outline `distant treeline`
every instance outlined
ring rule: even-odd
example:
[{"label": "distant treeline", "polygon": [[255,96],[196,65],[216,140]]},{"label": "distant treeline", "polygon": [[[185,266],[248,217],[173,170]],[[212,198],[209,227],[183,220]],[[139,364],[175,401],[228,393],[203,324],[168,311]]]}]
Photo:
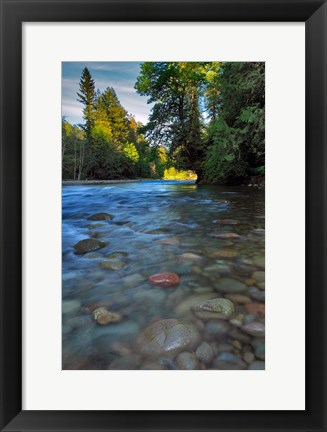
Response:
[{"label": "distant treeline", "polygon": [[84,124],[72,127],[64,118],[62,137],[63,179],[70,179],[163,178],[173,179],[195,178],[194,172],[200,182],[231,184],[238,184],[253,175],[264,174],[265,154],[265,67],[263,62],[184,62],[146,62],[141,65],[141,71],[135,86],[138,94],[148,96],[148,101],[154,103],[148,123],[144,125],[138,123],[121,105],[113,88],[109,87],[103,92],[95,91],[95,83],[88,69],[84,68],[81,78],[78,99],[83,105]]}]

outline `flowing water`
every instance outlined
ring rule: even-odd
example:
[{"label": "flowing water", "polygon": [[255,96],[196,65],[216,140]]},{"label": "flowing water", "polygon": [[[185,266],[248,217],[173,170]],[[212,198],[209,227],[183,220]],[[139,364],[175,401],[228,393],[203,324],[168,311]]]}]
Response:
[{"label": "flowing water", "polygon": [[[62,329],[63,369],[264,369],[264,303],[265,299],[264,264],[264,192],[245,187],[199,186],[192,182],[162,181],[140,181],[142,182],[80,186],[63,186],[62,199],[62,298]],[[228,298],[232,303],[232,311],[195,313],[193,306],[212,298]],[[165,272],[175,273],[179,278],[174,286],[162,286],[151,283],[148,277]],[[78,255],[73,245],[86,238],[98,239],[104,247]],[[111,312],[112,321],[101,326],[98,309]],[[113,220],[88,220],[95,213],[109,213]],[[155,338],[155,344],[167,347],[167,353],[152,345]],[[149,325],[151,330],[139,336]]]}]

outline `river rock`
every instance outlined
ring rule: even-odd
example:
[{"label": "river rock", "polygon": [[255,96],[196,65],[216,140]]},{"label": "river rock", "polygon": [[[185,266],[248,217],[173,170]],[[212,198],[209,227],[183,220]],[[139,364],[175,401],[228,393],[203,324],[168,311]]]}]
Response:
[{"label": "river rock", "polygon": [[259,256],[254,259],[254,263],[257,267],[262,268],[264,269],[265,267],[265,256]]},{"label": "river rock", "polygon": [[80,309],[81,305],[80,301],[76,300],[64,300],[62,303],[62,314],[76,314]]},{"label": "river rock", "polygon": [[249,369],[250,370],[265,370],[265,362],[263,361],[254,361],[254,362],[250,364]]},{"label": "river rock", "polygon": [[193,306],[203,301],[210,299],[216,298],[217,294],[211,291],[208,291],[203,293],[195,295],[189,296],[179,303],[175,309],[175,315],[178,317],[185,317],[192,314],[192,306]]},{"label": "river rock", "polygon": [[260,339],[255,339],[251,341],[251,343],[255,351],[255,355],[258,359],[263,360],[265,360],[265,340],[262,338],[258,338]]},{"label": "river rock", "polygon": [[192,308],[193,313],[198,317],[202,319],[229,319],[233,315],[234,311],[234,304],[229,300],[225,298],[216,298],[204,301],[196,305],[193,305]]},{"label": "river rock", "polygon": [[226,225],[235,225],[239,224],[239,221],[238,220],[228,219],[220,219],[216,222],[219,224]]},{"label": "river rock", "polygon": [[241,327],[242,331],[252,336],[257,337],[264,337],[265,335],[265,325],[262,323],[258,321],[252,321],[252,322],[245,324]]},{"label": "river rock", "polygon": [[232,328],[231,324],[229,322],[221,320],[211,320],[206,323],[205,330],[207,334],[211,340],[221,340],[225,339],[228,335]]},{"label": "river rock", "polygon": [[202,257],[193,253],[183,253],[181,256],[180,254],[178,258],[183,261],[198,261],[202,259]]},{"label": "river rock", "polygon": [[103,258],[103,255],[101,253],[97,252],[89,252],[85,254],[84,253],[83,258],[90,259],[96,259]]},{"label": "river rock", "polygon": [[145,281],[145,277],[138,273],[134,273],[136,274],[129,275],[123,278],[121,281],[126,287],[131,288],[135,287],[139,285]]},{"label": "river rock", "polygon": [[157,240],[156,239],[156,243],[162,244],[165,245],[179,245],[180,243],[180,239],[177,237],[168,237],[170,238],[165,238]]},{"label": "river rock", "polygon": [[219,250],[212,251],[208,253],[208,257],[214,259],[233,259],[239,256],[239,252],[231,249],[217,249]]},{"label": "river rock", "polygon": [[94,214],[89,217],[88,216],[88,220],[92,220],[96,221],[103,220],[112,220],[113,218],[114,217],[110,214],[106,213],[97,213],[95,214]]},{"label": "river rock", "polygon": [[264,282],[265,280],[265,272],[263,271],[257,271],[253,273],[251,277],[252,278],[258,282]]},{"label": "river rock", "polygon": [[198,359],[194,353],[186,352],[182,352],[177,356],[176,360],[176,364],[179,369],[186,370],[195,370],[200,368],[199,360]]},{"label": "river rock", "polygon": [[129,254],[126,252],[114,252],[110,254],[109,254],[107,258],[110,259],[120,259],[125,257]]},{"label": "river rock", "polygon": [[241,292],[246,291],[248,287],[243,283],[235,279],[229,278],[221,278],[219,279],[218,279],[215,285],[215,289],[220,292],[227,293],[237,293]]},{"label": "river rock", "polygon": [[260,282],[258,283],[257,284],[258,288],[262,289],[260,290],[265,290],[265,282]]},{"label": "river rock", "polygon": [[245,309],[247,313],[256,317],[261,317],[261,318],[265,316],[265,305],[261,303],[248,303],[245,305]]},{"label": "river rock", "polygon": [[139,368],[141,361],[141,356],[137,355],[128,355],[128,356],[116,358],[110,364],[108,368],[110,370],[134,370],[139,369]]},{"label": "river rock", "polygon": [[155,274],[150,276],[148,280],[151,284],[160,286],[165,287],[172,287],[178,285],[180,282],[180,278],[177,274],[169,272],[164,272],[166,273]]},{"label": "river rock", "polygon": [[238,293],[233,294],[234,293],[230,294],[226,294],[225,297],[226,298],[230,300],[235,304],[246,304],[251,302],[251,299],[245,295],[241,294],[236,294]]},{"label": "river rock", "polygon": [[245,352],[243,355],[243,360],[248,364],[252,363],[255,359],[255,355],[251,352]]},{"label": "river rock", "polygon": [[136,339],[136,345],[142,355],[149,357],[165,356],[172,357],[185,350],[191,350],[198,344],[200,337],[198,330],[193,324],[180,321],[172,318],[154,322],[143,331]]},{"label": "river rock", "polygon": [[260,302],[264,302],[265,300],[265,292],[261,290],[254,286],[253,286],[248,289],[248,293],[253,300]]},{"label": "river rock", "polygon": [[250,278],[246,278],[248,279],[244,280],[244,282],[247,286],[251,286],[255,285],[256,281],[257,280]]},{"label": "river rock", "polygon": [[118,322],[122,320],[122,316],[118,313],[108,311],[105,307],[101,307],[96,309],[93,312],[93,316],[97,323],[101,325],[107,325],[110,323]]},{"label": "river rock", "polygon": [[216,369],[223,370],[242,370],[247,369],[247,365],[243,360],[231,353],[227,352],[223,352],[218,354],[216,358],[213,361],[213,365]]},{"label": "river rock", "polygon": [[236,239],[240,237],[238,234],[232,232],[228,233],[215,233],[215,232],[211,235],[217,238],[224,239]]},{"label": "river rock", "polygon": [[264,236],[265,234],[265,229],[259,228],[255,229],[252,232],[256,235],[260,236]]},{"label": "river rock", "polygon": [[77,254],[83,254],[100,249],[106,246],[108,244],[107,243],[99,241],[99,240],[92,238],[88,238],[80,241],[74,245],[76,255]]},{"label": "river rock", "polygon": [[210,364],[214,356],[214,351],[212,347],[209,343],[205,342],[202,342],[198,347],[196,350],[196,355],[199,360],[203,363],[207,365]]},{"label": "river rock", "polygon": [[103,269],[107,270],[111,270],[114,271],[123,269],[125,267],[125,263],[123,261],[117,260],[105,260],[100,263],[100,267]]}]

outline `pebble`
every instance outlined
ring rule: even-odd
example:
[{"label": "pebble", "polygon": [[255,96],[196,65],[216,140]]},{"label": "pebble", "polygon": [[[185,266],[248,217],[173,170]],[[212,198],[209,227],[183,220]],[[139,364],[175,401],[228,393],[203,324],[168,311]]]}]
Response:
[{"label": "pebble", "polygon": [[103,254],[102,254],[98,252],[89,252],[85,254],[84,253],[83,258],[92,259],[96,259],[103,258]]},{"label": "pebble", "polygon": [[136,274],[129,275],[120,280],[126,287],[131,288],[135,287],[139,285],[143,282],[145,281],[145,277],[138,273],[134,273]]},{"label": "pebble", "polygon": [[239,221],[231,219],[221,219],[217,220],[218,225],[219,224],[226,225],[235,225],[239,224]]},{"label": "pebble", "polygon": [[249,323],[243,325],[241,329],[246,333],[252,336],[257,337],[264,337],[265,335],[265,325],[262,323],[258,321],[253,321]]},{"label": "pebble", "polygon": [[246,344],[250,343],[251,339],[250,336],[244,333],[237,328],[235,327],[229,332],[229,336],[233,339],[239,340],[241,343]]},{"label": "pebble", "polygon": [[245,280],[244,283],[248,286],[253,286],[256,282],[256,280],[251,278],[249,278]]},{"label": "pebble", "polygon": [[255,351],[255,355],[258,359],[263,360],[265,360],[265,340],[261,338],[257,339],[253,339],[251,343]]},{"label": "pebble", "polygon": [[265,267],[265,257],[263,256],[259,256],[261,257],[257,257],[254,259],[254,263],[256,266],[264,269]]},{"label": "pebble", "polygon": [[252,232],[256,235],[261,235],[259,236],[264,235],[265,235],[265,229],[260,228],[256,228],[258,229],[254,229]]},{"label": "pebble", "polygon": [[108,244],[93,238],[88,238],[80,241],[74,245],[76,255],[77,254],[83,254],[100,249],[106,246]]},{"label": "pebble", "polygon": [[113,218],[114,217],[110,214],[106,213],[97,213],[95,214],[94,214],[89,217],[88,216],[88,220],[93,220],[97,221],[102,220],[112,220]]},{"label": "pebble", "polygon": [[248,297],[244,295],[240,294],[226,294],[225,297],[226,298],[232,301],[233,303],[238,304],[244,304],[252,302],[250,301],[252,300]]},{"label": "pebble", "polygon": [[181,352],[187,350],[191,350],[197,346],[200,339],[200,335],[197,329],[193,324],[184,322],[171,318],[172,319],[159,320],[149,325],[136,339],[136,346],[142,355],[149,357],[156,357],[160,355],[171,357],[175,356]]},{"label": "pebble", "polygon": [[122,315],[118,313],[108,311],[106,308],[101,307],[96,309],[93,312],[93,316],[97,323],[101,325],[108,325],[109,323],[113,323],[118,322],[122,320]]},{"label": "pebble", "polygon": [[198,346],[195,353],[196,353],[197,358],[206,365],[210,364],[214,356],[214,351],[211,345],[206,342],[202,342],[201,345]]},{"label": "pebble", "polygon": [[148,279],[150,283],[154,285],[158,285],[164,287],[172,287],[178,285],[180,282],[180,278],[177,274],[169,272],[165,272],[165,273],[156,274],[152,275]]},{"label": "pebble", "polygon": [[247,365],[243,360],[231,353],[227,352],[222,352],[213,360],[213,364],[215,368],[222,370],[240,370],[247,369]]},{"label": "pebble", "polygon": [[123,261],[117,260],[108,260],[100,262],[100,266],[102,269],[114,271],[123,269],[125,267],[125,263]]},{"label": "pebble", "polygon": [[198,261],[202,259],[202,257],[193,253],[184,253],[177,258],[181,259],[183,261]]},{"label": "pebble", "polygon": [[261,290],[265,290],[265,282],[259,282],[261,283],[257,283],[257,285]]},{"label": "pebble", "polygon": [[250,370],[265,370],[265,362],[263,361],[254,361],[254,362],[250,364],[249,369]]},{"label": "pebble", "polygon": [[205,329],[210,339],[218,340],[222,340],[226,338],[228,334],[232,327],[230,323],[226,321],[220,320],[214,320],[212,321],[208,321],[206,324]]},{"label": "pebble", "polygon": [[217,249],[219,250],[212,251],[208,253],[208,257],[214,259],[232,259],[237,257],[238,255],[239,257],[239,252],[234,250],[228,249]]},{"label": "pebble", "polygon": [[156,240],[157,243],[165,245],[179,245],[180,243],[180,239],[177,237],[169,237],[171,238],[167,238]]},{"label": "pebble", "polygon": [[264,302],[265,300],[265,292],[261,290],[256,287],[253,286],[248,289],[248,293],[253,300],[260,302]]},{"label": "pebble", "polygon": [[255,355],[251,352],[245,352],[243,355],[243,360],[248,364],[252,363],[255,359]]},{"label": "pebble", "polygon": [[62,303],[62,314],[75,314],[80,310],[81,306],[81,305],[80,301],[76,300],[64,300]]},{"label": "pebble", "polygon": [[220,278],[215,285],[215,289],[220,292],[227,293],[237,293],[241,292],[246,291],[248,287],[243,283],[235,279],[229,278]]},{"label": "pebble", "polygon": [[255,279],[258,282],[264,282],[265,280],[265,272],[263,271],[255,271],[251,276],[251,278]]},{"label": "pebble", "polygon": [[238,234],[231,232],[229,233],[212,233],[212,237],[213,236],[217,238],[226,239],[236,239],[240,237]]},{"label": "pebble", "polygon": [[261,303],[249,303],[245,305],[245,309],[247,313],[256,317],[258,317],[263,318],[265,315],[265,305]]},{"label": "pebble", "polygon": [[202,319],[229,319],[233,315],[234,311],[234,304],[229,300],[225,298],[213,298],[215,299],[210,299],[202,302],[196,305],[193,305],[192,308],[193,313],[198,317]]},{"label": "pebble", "polygon": [[199,369],[200,366],[198,358],[193,353],[187,352],[182,352],[177,356],[176,360],[176,364],[179,369],[186,370],[194,370]]},{"label": "pebble", "polygon": [[109,255],[108,254],[108,259],[118,259],[126,257],[129,254],[126,252],[114,252]]}]

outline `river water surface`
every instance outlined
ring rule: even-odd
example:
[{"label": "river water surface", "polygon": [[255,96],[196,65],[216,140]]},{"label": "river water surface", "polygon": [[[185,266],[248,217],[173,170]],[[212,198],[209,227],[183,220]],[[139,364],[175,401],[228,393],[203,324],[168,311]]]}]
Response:
[{"label": "river water surface", "polygon": [[[140,181],[142,182],[80,186],[63,186],[62,199],[62,356],[62,369],[263,369],[265,356],[264,321],[265,310],[264,253],[265,241],[264,192],[244,187],[198,186],[192,182],[162,181]],[[154,285],[148,277],[166,272],[173,273],[178,277],[173,286]],[[80,241],[89,238],[98,240],[103,247],[80,254],[74,246]],[[201,311],[197,305],[212,299],[228,299],[221,310],[211,303]],[[110,214],[113,220],[89,220],[91,216],[98,213]],[[106,321],[106,311],[110,312],[112,320]]]}]

